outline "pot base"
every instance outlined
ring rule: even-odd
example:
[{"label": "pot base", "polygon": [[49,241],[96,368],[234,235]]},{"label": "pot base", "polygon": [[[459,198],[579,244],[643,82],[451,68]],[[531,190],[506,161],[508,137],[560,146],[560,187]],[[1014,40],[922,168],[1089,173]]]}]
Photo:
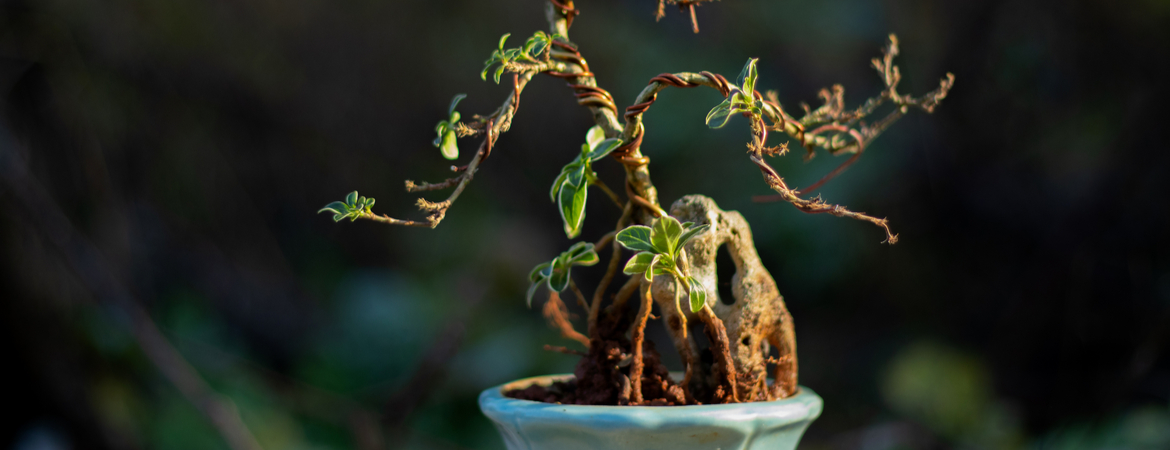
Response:
[{"label": "pot base", "polygon": [[651,407],[647,406],[606,406],[554,404],[515,399],[503,396],[503,392],[536,384],[545,385],[573,379],[573,374],[527,378],[487,389],[478,397],[481,410],[497,426],[509,450],[732,450],[793,450],[810,423],[821,415],[823,400],[809,388],[801,387],[793,397],[779,401],[708,405]]}]

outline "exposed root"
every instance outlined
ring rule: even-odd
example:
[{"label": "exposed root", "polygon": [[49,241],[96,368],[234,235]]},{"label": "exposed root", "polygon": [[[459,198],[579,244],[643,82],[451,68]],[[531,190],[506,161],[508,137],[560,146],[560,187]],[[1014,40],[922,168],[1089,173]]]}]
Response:
[{"label": "exposed root", "polygon": [[641,387],[643,367],[643,342],[645,338],[645,327],[653,304],[653,300],[649,283],[643,283],[643,289],[642,301],[637,315],[634,321],[632,334],[633,358],[631,363],[629,376],[632,388],[630,403],[635,405],[643,403],[643,399]]},{"label": "exposed root", "polygon": [[590,347],[590,340],[584,335],[576,331],[568,317],[569,315],[566,307],[558,294],[554,291],[550,291],[549,297],[542,310],[544,316],[552,326],[560,330],[562,337],[574,340],[580,343],[587,349]]}]

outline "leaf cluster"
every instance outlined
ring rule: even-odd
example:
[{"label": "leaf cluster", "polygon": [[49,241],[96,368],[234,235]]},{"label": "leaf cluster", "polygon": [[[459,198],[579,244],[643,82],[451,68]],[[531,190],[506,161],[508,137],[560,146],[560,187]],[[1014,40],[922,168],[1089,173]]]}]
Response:
[{"label": "leaf cluster", "polygon": [[538,265],[530,272],[529,277],[531,284],[527,293],[527,303],[530,308],[531,303],[537,289],[541,286],[547,286],[550,290],[558,292],[564,291],[570,284],[570,270],[572,266],[593,266],[600,260],[593,243],[579,242],[552,260]]},{"label": "leaf cluster", "polygon": [[660,217],[651,227],[636,225],[625,228],[616,234],[616,241],[626,248],[637,252],[625,265],[623,272],[628,275],[643,274],[647,281],[652,281],[654,275],[670,275],[680,282],[685,281],[689,291],[691,311],[698,312],[706,302],[706,290],[694,276],[684,275],[681,271],[678,258],[686,243],[709,228],[710,224],[696,225],[691,222],[681,223],[672,216]]},{"label": "leaf cluster", "polygon": [[[706,122],[709,127],[715,129],[721,128],[726,125],[732,115],[739,113],[746,113],[757,117],[762,113],[763,101],[755,97],[755,86],[758,75],[756,66],[758,58],[750,58],[737,79],[739,85],[731,85],[729,94],[725,100],[710,111],[706,118]],[[715,121],[718,125],[712,125]]]},{"label": "leaf cluster", "polygon": [[330,212],[334,214],[333,219],[336,223],[348,217],[353,222],[365,214],[372,214],[371,208],[375,203],[375,199],[359,196],[357,191],[353,191],[347,195],[344,202],[332,202],[317,212]]},{"label": "leaf cluster", "polygon": [[455,127],[461,118],[460,113],[455,110],[457,104],[467,96],[461,93],[456,95],[451,102],[448,111],[448,119],[439,122],[435,129],[438,135],[432,144],[441,150],[443,157],[449,160],[453,160],[458,158],[457,136]]},{"label": "leaf cluster", "polygon": [[552,41],[557,38],[564,39],[560,34],[549,34],[538,30],[533,36],[527,39],[524,46],[505,50],[504,46],[511,33],[505,34],[499,39],[498,47],[485,62],[485,66],[481,74],[481,79],[486,81],[487,76],[493,65],[499,64],[494,73],[494,81],[498,84],[508,65],[515,62],[523,62],[536,63],[548,60],[548,52]]},{"label": "leaf cluster", "polygon": [[614,138],[606,139],[600,126],[594,126],[587,132],[586,143],[581,145],[581,151],[575,159],[563,167],[550,189],[550,199],[558,204],[566,235],[571,239],[579,235],[582,228],[587,197],[587,187],[597,181],[596,175],[591,168],[591,163],[597,161],[608,155],[621,144],[621,140]]}]

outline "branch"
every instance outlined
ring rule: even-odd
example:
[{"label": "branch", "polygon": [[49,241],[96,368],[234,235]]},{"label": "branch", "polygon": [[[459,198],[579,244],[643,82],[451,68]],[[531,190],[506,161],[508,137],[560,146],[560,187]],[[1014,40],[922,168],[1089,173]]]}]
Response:
[{"label": "branch", "polygon": [[[420,192],[450,188],[454,185],[454,190],[444,201],[432,202],[419,198],[416,203],[421,210],[427,213],[425,220],[406,220],[393,218],[383,214],[367,213],[361,214],[358,218],[394,225],[434,228],[442,221],[448,210],[472,180],[480,165],[490,154],[500,134],[508,131],[519,106],[520,95],[527,84],[537,73],[564,69],[564,64],[554,61],[538,63],[509,68],[524,71],[514,73],[512,93],[497,110],[485,118],[480,118],[485,124],[483,130],[486,135],[481,143],[477,152],[468,165],[461,167],[453,167],[453,171],[460,172],[458,176],[436,183],[416,182],[406,179],[405,184],[407,192]],[[476,127],[468,127],[463,133],[472,133],[476,131]]]},{"label": "branch", "polygon": [[759,167],[767,184],[780,195],[776,196],[792,204],[801,211],[812,214],[827,213],[839,217],[844,217],[872,223],[883,228],[886,234],[886,239],[883,243],[896,244],[898,236],[891,233],[887,219],[880,219],[861,213],[850,211],[845,207],[824,202],[819,196],[809,200],[798,197],[798,192],[787,187],[782,178],[763,159],[761,155],[753,153],[748,156]]},{"label": "branch", "polygon": [[616,233],[624,228],[630,217],[634,206],[629,202],[624,206],[622,215],[618,220],[615,230],[598,241],[594,248],[600,248],[612,240],[612,254],[606,272],[598,284],[593,296],[589,311],[587,332],[592,340],[600,338],[598,326],[600,307],[604,293],[609,287],[620,265],[622,253],[620,244],[615,239]]},{"label": "branch", "polygon": [[695,7],[704,2],[710,2],[718,0],[658,0],[658,4],[656,9],[655,16],[656,22],[665,16],[665,4],[668,3],[677,5],[680,11],[685,12],[689,10],[690,20],[692,24],[692,29],[695,34],[699,33],[699,28],[695,11]]},{"label": "branch", "polygon": [[[931,113],[948,94],[954,83],[954,75],[949,73],[941,80],[938,88],[918,98],[898,93],[897,86],[901,79],[900,71],[892,61],[899,53],[897,37],[891,33],[889,45],[883,50],[883,57],[871,60],[872,65],[879,73],[885,88],[878,96],[869,99],[855,110],[845,110],[844,87],[835,84],[831,89],[822,89],[818,95],[823,101],[823,105],[812,111],[804,104],[805,115],[798,121],[782,109],[775,92],[768,92],[763,111],[765,116],[773,124],[770,129],[786,133],[807,149],[806,159],[813,157],[815,148],[819,147],[834,155],[845,153],[861,154],[880,134],[903,116],[913,107]],[[801,191],[808,194],[841,173],[856,160],[856,156],[838,167],[815,184]],[[869,126],[862,121],[886,102],[892,102],[896,108]],[[781,200],[777,196],[768,200]]]}]

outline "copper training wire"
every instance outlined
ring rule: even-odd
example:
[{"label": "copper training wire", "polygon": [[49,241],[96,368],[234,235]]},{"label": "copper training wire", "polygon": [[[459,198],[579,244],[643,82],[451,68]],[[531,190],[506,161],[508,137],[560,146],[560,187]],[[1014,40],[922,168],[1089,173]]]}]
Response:
[{"label": "copper training wire", "polygon": [[566,19],[566,28],[571,27],[574,17],[580,13],[580,11],[574,8],[572,0],[566,0],[564,4],[556,0],[550,0],[550,3],[555,7],[561,10]]}]

